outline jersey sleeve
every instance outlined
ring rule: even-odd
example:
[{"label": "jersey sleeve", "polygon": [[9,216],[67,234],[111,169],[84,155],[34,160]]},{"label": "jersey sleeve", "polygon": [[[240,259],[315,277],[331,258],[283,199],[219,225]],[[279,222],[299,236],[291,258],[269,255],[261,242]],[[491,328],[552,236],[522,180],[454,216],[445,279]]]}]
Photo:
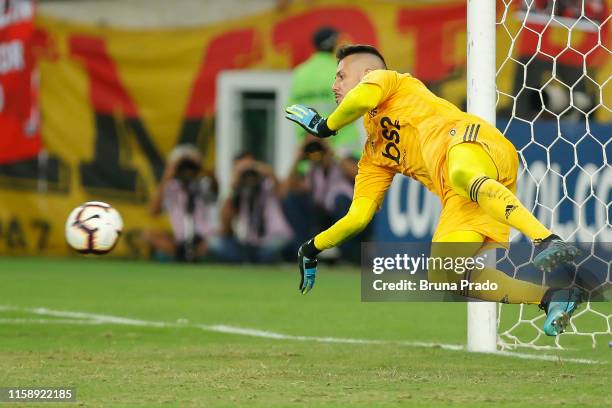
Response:
[{"label": "jersey sleeve", "polygon": [[349,91],[343,100],[333,113],[329,116],[327,124],[330,129],[336,130],[352,122],[363,115],[368,111],[372,109],[378,105],[380,101],[382,93],[379,87],[369,84],[360,83],[356,87]]},{"label": "jersey sleeve", "polygon": [[381,207],[385,194],[394,178],[395,172],[389,169],[372,163],[368,154],[364,154],[358,164],[358,172],[355,181],[353,200],[363,197],[367,197],[376,202],[379,208]]},{"label": "jersey sleeve", "polygon": [[379,103],[380,104],[384,103],[393,93],[396,89],[398,80],[396,72],[388,70],[375,70],[370,72],[362,78],[361,83],[372,84],[377,85],[381,89],[383,93],[382,98]]}]

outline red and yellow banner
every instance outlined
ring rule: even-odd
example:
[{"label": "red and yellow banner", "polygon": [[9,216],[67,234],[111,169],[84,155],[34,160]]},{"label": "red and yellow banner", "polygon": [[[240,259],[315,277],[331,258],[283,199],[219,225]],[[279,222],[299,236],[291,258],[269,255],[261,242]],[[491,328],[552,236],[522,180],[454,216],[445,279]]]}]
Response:
[{"label": "red and yellow banner", "polygon": [[39,152],[41,147],[39,129],[38,90],[38,73],[35,67],[34,48],[34,1],[20,1],[6,4],[6,10],[0,10],[0,164],[7,163],[34,158]]}]

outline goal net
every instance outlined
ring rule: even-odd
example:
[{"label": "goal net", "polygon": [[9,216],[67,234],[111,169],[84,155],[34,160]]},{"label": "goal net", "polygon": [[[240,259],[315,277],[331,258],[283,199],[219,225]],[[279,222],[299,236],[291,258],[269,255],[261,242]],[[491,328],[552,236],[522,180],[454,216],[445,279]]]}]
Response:
[{"label": "goal net", "polygon": [[[497,123],[517,148],[522,166],[519,171],[518,194],[520,199],[548,227],[564,239],[579,242],[587,251],[584,262],[594,261],[604,274],[604,284],[610,288],[611,261],[597,257],[596,247],[612,241],[611,215],[612,173],[608,158],[612,152],[612,79],[610,2],[606,0],[502,0],[497,2]],[[520,347],[539,348],[567,348],[586,343],[594,347],[612,333],[612,302],[585,302],[575,314],[565,334],[553,338],[546,337],[542,328],[545,316],[537,307],[529,305],[501,305],[498,309],[498,346],[504,349]],[[517,262],[514,266],[515,277],[523,265]],[[524,239],[515,233],[513,241]]]}]

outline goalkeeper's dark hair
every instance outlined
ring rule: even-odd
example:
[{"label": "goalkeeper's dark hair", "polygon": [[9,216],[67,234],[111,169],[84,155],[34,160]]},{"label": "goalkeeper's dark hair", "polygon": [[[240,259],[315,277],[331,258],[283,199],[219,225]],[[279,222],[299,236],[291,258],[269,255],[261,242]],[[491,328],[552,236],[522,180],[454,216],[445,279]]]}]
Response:
[{"label": "goalkeeper's dark hair", "polygon": [[337,50],[336,55],[337,61],[339,62],[343,59],[351,55],[358,54],[370,54],[375,56],[379,58],[383,64],[385,69],[388,69],[384,58],[382,55],[374,46],[362,44],[354,44],[352,45],[346,45],[342,46]]}]

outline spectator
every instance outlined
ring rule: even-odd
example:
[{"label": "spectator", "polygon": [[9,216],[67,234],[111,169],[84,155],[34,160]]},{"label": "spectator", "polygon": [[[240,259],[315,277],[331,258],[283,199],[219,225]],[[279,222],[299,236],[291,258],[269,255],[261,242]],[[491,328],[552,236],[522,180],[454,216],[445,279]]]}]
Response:
[{"label": "spectator", "polygon": [[[295,233],[295,239],[292,250],[296,251],[300,244],[315,232],[327,228],[345,215],[350,206],[353,194],[354,182],[357,171],[357,161],[349,157],[339,160],[325,141],[311,136],[307,136],[296,152],[293,164],[289,176],[282,186],[285,213]],[[343,260],[355,263],[360,263],[360,241],[367,238],[369,231],[364,231],[358,236],[350,239],[340,246],[340,255]],[[308,168],[305,172],[301,172],[300,162],[307,160]]]},{"label": "spectator", "polygon": [[200,260],[209,254],[209,240],[215,230],[216,212],[217,182],[212,174],[202,170],[202,158],[197,148],[192,145],[178,145],[170,155],[160,185],[150,205],[150,211],[153,216],[158,216],[165,210],[168,214],[172,228],[172,234],[151,230],[144,233],[145,240],[151,245],[155,257],[162,259],[173,259],[177,261],[193,261]]},{"label": "spectator", "polygon": [[213,246],[220,260],[230,262],[244,262],[269,263],[281,260],[282,252],[290,241],[292,237],[292,231],[284,216],[279,198],[279,184],[271,166],[255,160],[250,154],[246,153],[240,155],[236,158],[231,182],[232,192],[223,204],[221,212],[221,227],[220,236],[214,241]]},{"label": "spectator", "polygon": [[[332,89],[337,67],[337,63],[334,52],[339,34],[334,28],[325,26],[316,31],[313,36],[312,40],[315,51],[308,59],[294,69],[289,104],[300,103],[317,110],[324,118],[335,109],[336,104]],[[330,142],[336,154],[341,157],[351,156],[356,158],[360,157],[363,144],[361,135],[356,124],[352,124],[343,128]],[[296,127],[298,142],[302,140],[306,134],[301,128]]]}]

